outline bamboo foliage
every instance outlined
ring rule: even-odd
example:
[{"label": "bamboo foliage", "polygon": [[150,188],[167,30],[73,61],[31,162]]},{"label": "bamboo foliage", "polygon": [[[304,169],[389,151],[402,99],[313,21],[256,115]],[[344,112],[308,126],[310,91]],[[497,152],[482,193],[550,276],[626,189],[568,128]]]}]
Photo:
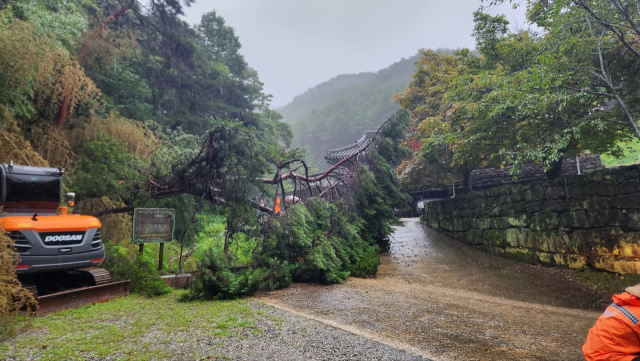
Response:
[{"label": "bamboo foliage", "polygon": [[76,119],[68,124],[70,128],[67,130],[65,136],[69,141],[74,149],[78,149],[82,144],[96,140],[99,134],[105,135],[122,143],[129,153],[134,154],[143,159],[148,157],[158,146],[162,141],[155,130],[159,127],[153,121],[143,122],[136,121],[120,116],[117,112],[113,111],[105,118],[96,117]]},{"label": "bamboo foliage", "polygon": [[40,64],[35,81],[35,96],[37,100],[37,105],[42,108],[48,109],[51,114],[59,108],[66,97],[69,97],[68,114],[72,117],[81,106],[92,112],[94,109],[102,107],[101,92],[95,85],[92,80],[85,75],[84,70],[71,58],[69,53],[61,50],[56,50],[48,52],[44,62]]},{"label": "bamboo foliage", "polygon": [[68,141],[64,135],[60,133],[57,129],[50,124],[46,123],[42,123],[38,127],[34,127],[31,131],[30,136],[32,146],[35,151],[51,165],[66,168],[71,165],[75,156]]},{"label": "bamboo foliage", "polygon": [[34,150],[29,142],[19,135],[8,131],[4,129],[0,129],[0,163],[8,163],[12,161],[19,164],[25,164],[33,166],[49,166],[49,163],[39,154]]},{"label": "bamboo foliage", "polygon": [[65,95],[70,96],[69,105],[70,113],[74,114],[78,110],[82,108],[89,112],[102,106],[101,93],[90,78],[86,76],[83,69],[76,63],[68,51],[48,45],[48,37],[39,37],[31,24],[13,18],[11,22],[5,21],[0,30],[0,91],[2,103],[9,104],[15,115],[24,119],[32,119],[39,113],[46,118],[51,117],[58,109]]}]

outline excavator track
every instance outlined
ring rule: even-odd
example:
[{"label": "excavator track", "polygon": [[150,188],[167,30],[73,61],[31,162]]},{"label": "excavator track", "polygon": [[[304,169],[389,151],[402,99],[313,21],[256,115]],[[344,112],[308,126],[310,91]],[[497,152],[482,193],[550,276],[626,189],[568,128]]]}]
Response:
[{"label": "excavator track", "polygon": [[95,267],[89,267],[85,268],[78,269],[75,271],[85,272],[89,273],[93,277],[94,285],[100,285],[112,282],[111,281],[111,277],[109,273],[106,269]]},{"label": "excavator track", "polygon": [[109,273],[106,269],[95,267],[86,268],[78,269],[34,276],[22,276],[23,287],[37,297],[38,304],[37,315],[39,316],[85,305],[105,302],[115,298],[129,295],[129,281],[113,282]]}]

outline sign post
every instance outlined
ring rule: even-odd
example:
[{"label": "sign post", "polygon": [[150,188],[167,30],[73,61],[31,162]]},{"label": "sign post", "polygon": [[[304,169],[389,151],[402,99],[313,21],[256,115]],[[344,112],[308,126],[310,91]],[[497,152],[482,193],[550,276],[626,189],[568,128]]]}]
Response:
[{"label": "sign post", "polygon": [[158,208],[154,209],[137,208],[134,210],[133,229],[133,235],[132,240],[134,244],[138,244],[140,252],[143,252],[145,243],[159,243],[159,259],[158,270],[162,271],[163,260],[164,243],[172,241],[175,224],[175,209],[162,209]]}]

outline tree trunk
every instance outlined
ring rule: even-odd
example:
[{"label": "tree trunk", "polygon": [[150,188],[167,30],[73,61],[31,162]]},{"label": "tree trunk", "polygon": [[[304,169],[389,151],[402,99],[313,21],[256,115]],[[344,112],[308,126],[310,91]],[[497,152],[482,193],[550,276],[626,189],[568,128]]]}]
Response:
[{"label": "tree trunk", "polygon": [[471,190],[471,182],[470,180],[471,176],[471,172],[465,172],[462,174],[463,178],[463,188],[465,193],[469,193]]},{"label": "tree trunk", "polygon": [[228,254],[229,247],[230,243],[230,239],[232,235],[232,228],[230,223],[228,220],[227,225],[227,230],[225,238],[224,249],[224,253],[225,255]]},{"label": "tree trunk", "polygon": [[561,157],[556,161],[552,162],[552,166],[550,170],[546,171],[547,178],[550,180],[556,179],[562,176],[562,171],[563,157]]}]

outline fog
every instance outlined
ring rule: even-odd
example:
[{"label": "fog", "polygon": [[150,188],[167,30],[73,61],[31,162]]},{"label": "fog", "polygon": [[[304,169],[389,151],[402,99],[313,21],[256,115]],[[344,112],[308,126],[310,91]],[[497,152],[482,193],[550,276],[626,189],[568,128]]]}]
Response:
[{"label": "fog", "polygon": [[[259,0],[207,1],[201,0],[185,10],[185,20],[192,24],[199,22],[202,14],[215,9],[237,33],[243,46],[241,51],[251,67],[257,70],[264,85],[265,92],[273,95],[272,107],[282,106],[291,101],[293,97],[320,83],[340,74],[376,71],[404,58],[412,56],[421,48],[443,48],[474,47],[473,30],[473,13],[481,4],[479,0],[332,0],[313,1],[293,0]],[[492,14],[505,14],[513,27],[527,28],[523,8],[513,10],[508,4],[491,9]]]}]

